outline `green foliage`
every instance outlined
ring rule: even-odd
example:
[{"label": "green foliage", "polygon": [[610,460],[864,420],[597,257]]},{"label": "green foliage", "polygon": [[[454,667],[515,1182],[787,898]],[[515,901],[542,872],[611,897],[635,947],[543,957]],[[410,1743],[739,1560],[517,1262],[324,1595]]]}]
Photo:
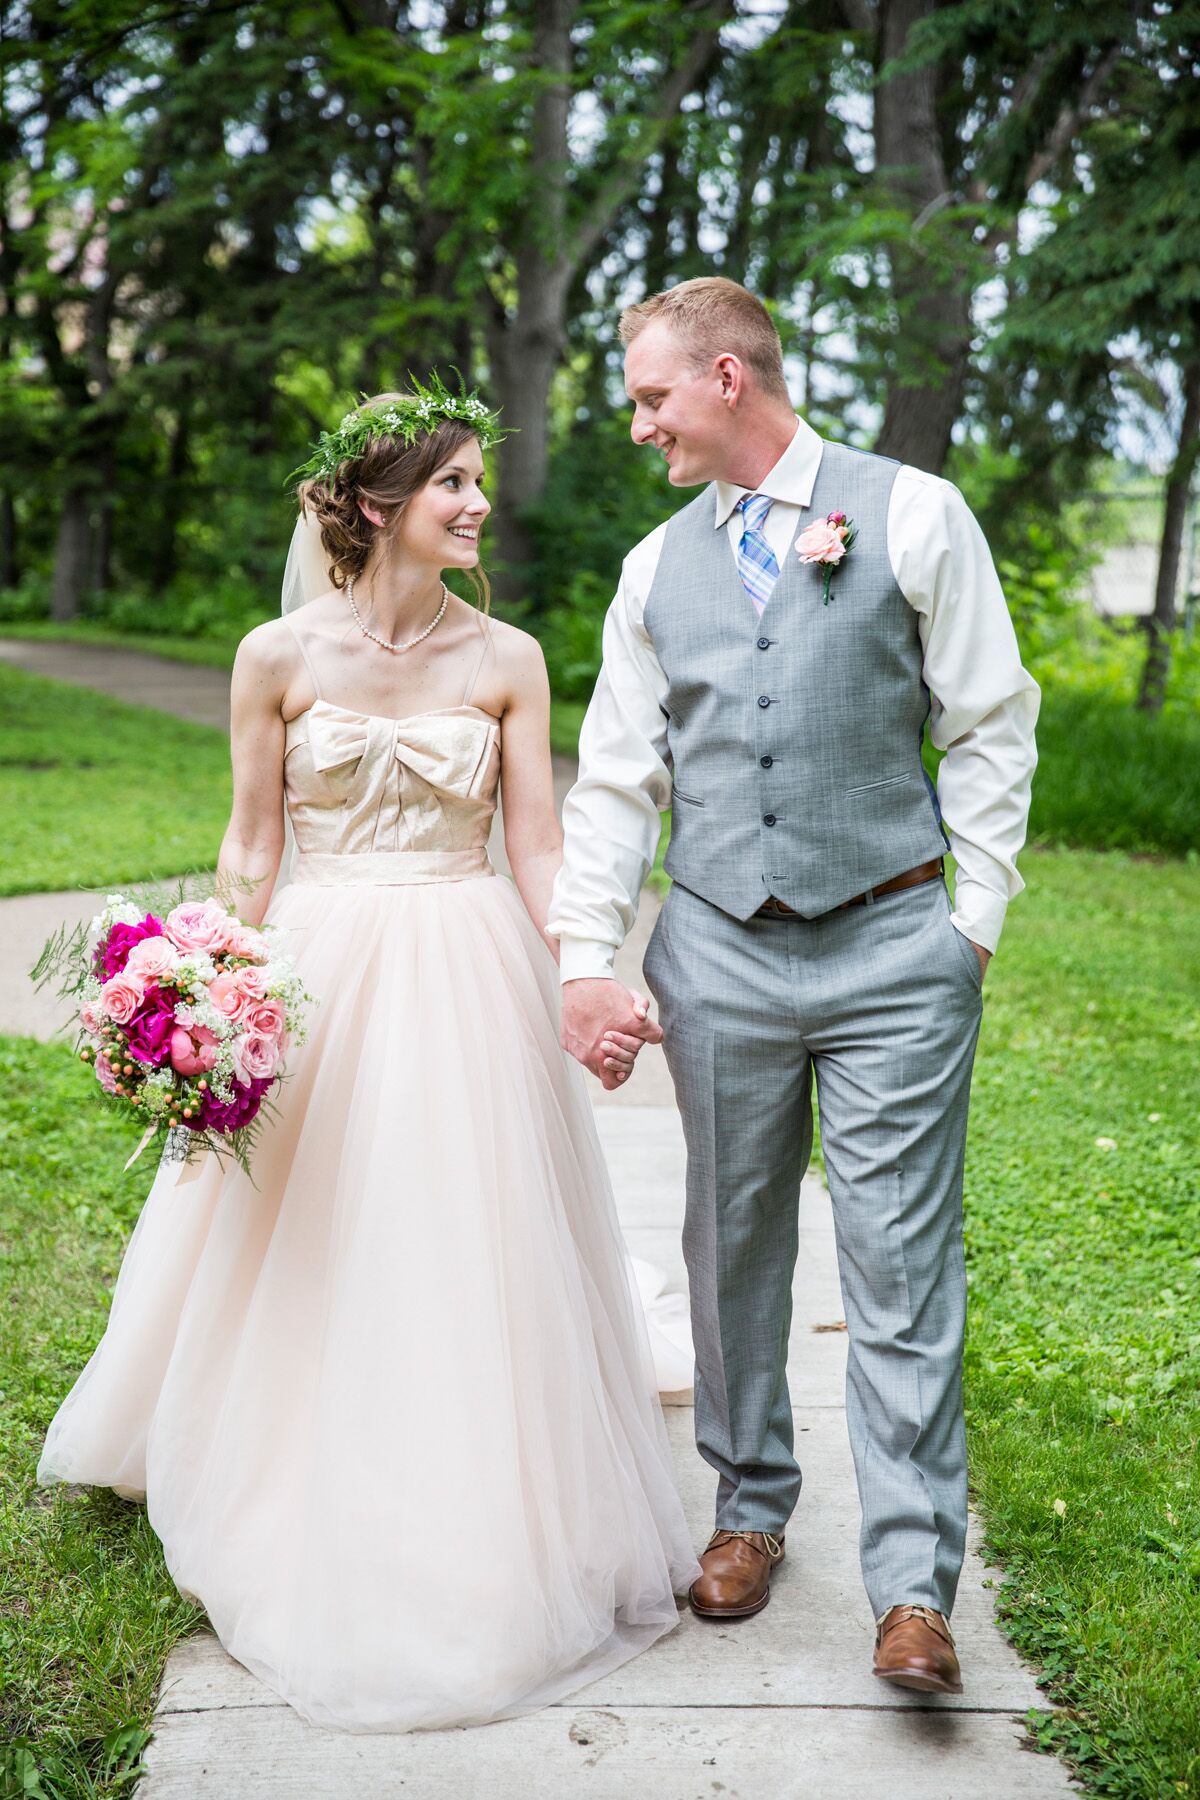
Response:
[{"label": "green foliage", "polygon": [[159,878],[213,866],[229,814],[231,793],[228,741],[221,732],[109,699],[74,687],[0,667],[0,807],[7,825],[0,893],[15,894]]}]

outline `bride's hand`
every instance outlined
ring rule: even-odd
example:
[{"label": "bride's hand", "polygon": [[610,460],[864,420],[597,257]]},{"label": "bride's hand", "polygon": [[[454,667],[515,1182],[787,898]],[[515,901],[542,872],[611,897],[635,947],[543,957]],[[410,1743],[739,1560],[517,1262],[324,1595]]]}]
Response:
[{"label": "bride's hand", "polygon": [[622,1083],[632,1071],[637,1055],[644,1045],[644,1039],[613,1031],[607,1031],[601,1041],[600,1050],[600,1067]]}]

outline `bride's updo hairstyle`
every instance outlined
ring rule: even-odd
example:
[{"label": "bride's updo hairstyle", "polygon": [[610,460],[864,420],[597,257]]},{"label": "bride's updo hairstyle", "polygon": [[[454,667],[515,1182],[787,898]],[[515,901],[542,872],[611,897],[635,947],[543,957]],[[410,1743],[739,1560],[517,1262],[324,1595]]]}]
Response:
[{"label": "bride's updo hairstyle", "polygon": [[[385,559],[407,505],[457,451],[474,439],[484,448],[499,437],[494,416],[475,397],[453,398],[438,383],[434,391],[421,390],[416,394],[386,392],[372,397],[345,418],[336,433],[324,433],[306,469],[319,469],[298,484],[296,492],[302,511],[315,517],[334,587],[341,589],[362,575],[375,548],[381,545]],[[491,586],[481,566],[467,571],[480,610],[489,611]],[[363,515],[360,502],[379,512],[385,523],[377,528]],[[443,416],[450,407],[469,416]]]}]

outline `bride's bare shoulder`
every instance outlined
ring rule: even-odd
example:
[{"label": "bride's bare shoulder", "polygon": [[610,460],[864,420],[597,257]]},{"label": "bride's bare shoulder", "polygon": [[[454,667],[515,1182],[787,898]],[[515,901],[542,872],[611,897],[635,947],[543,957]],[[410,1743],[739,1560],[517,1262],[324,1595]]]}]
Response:
[{"label": "bride's bare shoulder", "polygon": [[241,639],[237,649],[233,670],[233,692],[268,694],[277,699],[281,697],[302,666],[302,660],[294,633],[282,616],[257,625]]},{"label": "bride's bare shoulder", "polygon": [[507,710],[515,704],[542,699],[548,692],[548,680],[544,656],[540,643],[531,633],[509,623],[489,618],[487,623],[494,633],[491,643],[494,654],[493,678],[499,691],[503,694],[503,711]]}]

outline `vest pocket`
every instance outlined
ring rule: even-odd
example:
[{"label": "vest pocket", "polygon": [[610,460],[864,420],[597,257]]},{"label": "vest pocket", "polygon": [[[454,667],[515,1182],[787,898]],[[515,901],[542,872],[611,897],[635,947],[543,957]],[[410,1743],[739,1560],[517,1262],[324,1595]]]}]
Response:
[{"label": "vest pocket", "polygon": [[848,798],[860,794],[883,788],[900,785],[913,779],[913,771],[907,770],[901,773],[876,781],[863,784],[844,790],[844,797]]},{"label": "vest pocket", "polygon": [[705,801],[695,796],[682,792],[672,783],[671,794],[673,800],[679,800],[689,804],[701,807],[705,806]]}]

